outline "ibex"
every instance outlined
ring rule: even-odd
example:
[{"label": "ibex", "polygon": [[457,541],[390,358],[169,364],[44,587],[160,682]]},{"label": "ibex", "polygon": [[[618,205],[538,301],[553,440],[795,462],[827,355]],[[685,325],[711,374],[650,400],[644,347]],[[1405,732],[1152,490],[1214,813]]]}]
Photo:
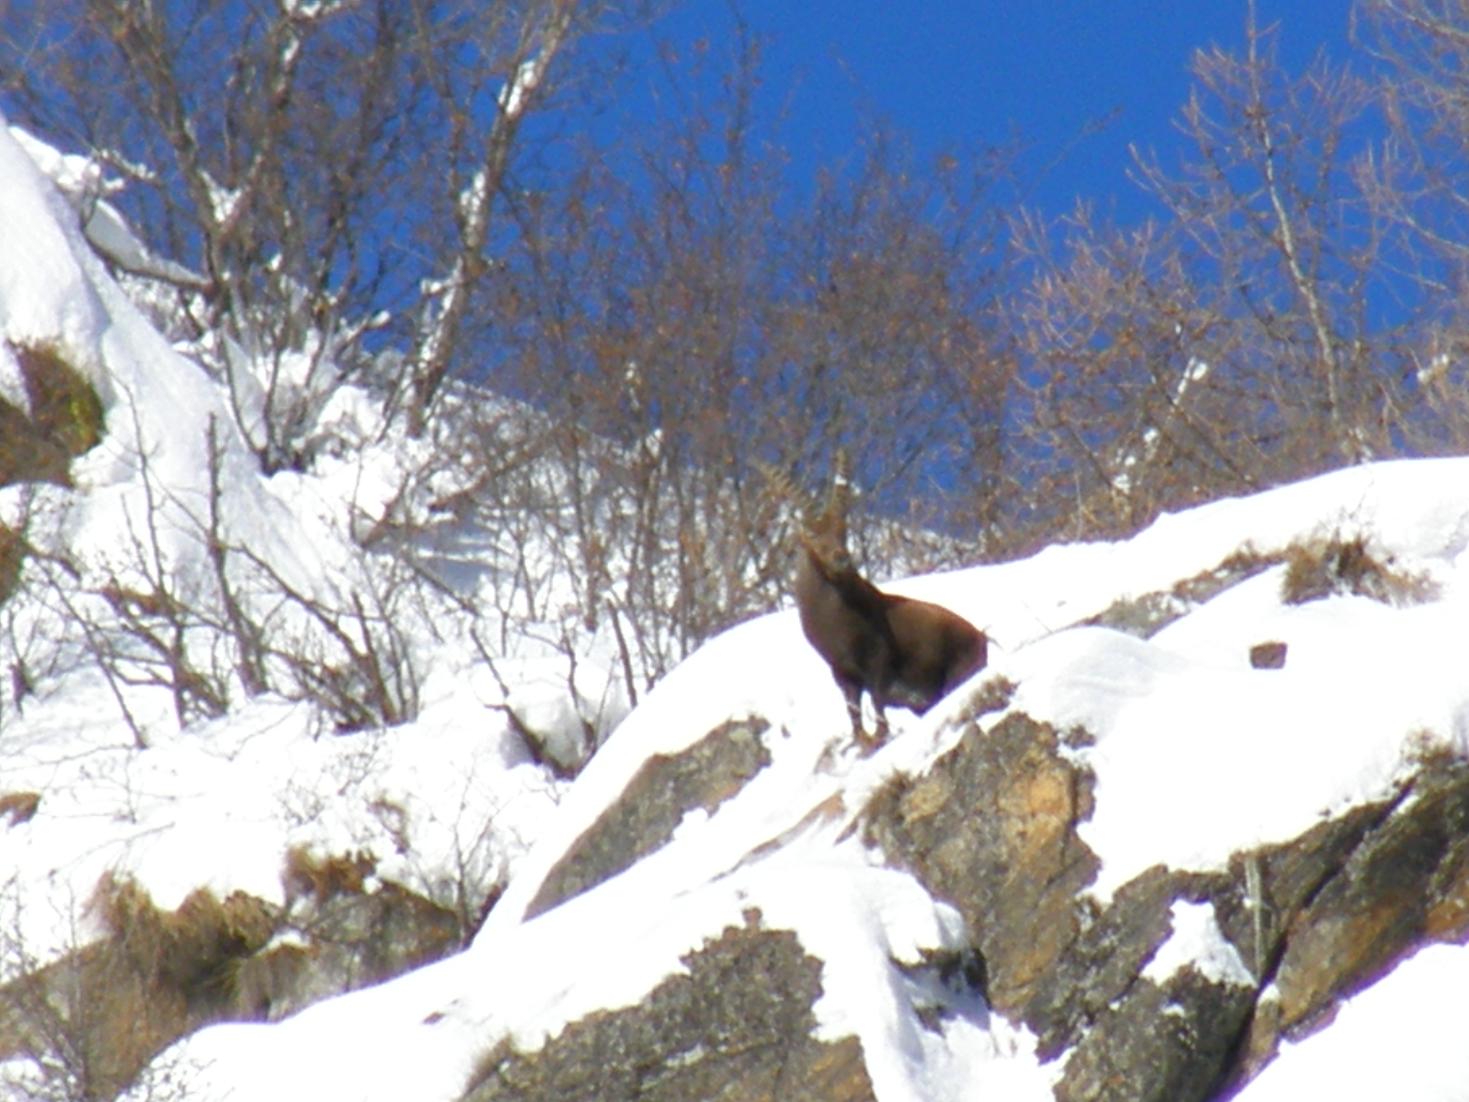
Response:
[{"label": "ibex", "polygon": [[[801,547],[793,588],[805,637],[825,660],[845,698],[855,737],[865,746],[880,742],[887,734],[886,708],[891,704],[921,714],[968,677],[984,667],[987,660],[987,636],[962,617],[938,605],[880,591],[856,570],[847,547],[847,516],[850,503],[850,486],[845,455],[839,455],[836,474],[824,510],[805,519],[797,536]],[[877,715],[877,731],[870,740],[862,723],[861,694],[868,692]],[[784,497],[797,497],[788,477],[767,470],[767,475]]]}]

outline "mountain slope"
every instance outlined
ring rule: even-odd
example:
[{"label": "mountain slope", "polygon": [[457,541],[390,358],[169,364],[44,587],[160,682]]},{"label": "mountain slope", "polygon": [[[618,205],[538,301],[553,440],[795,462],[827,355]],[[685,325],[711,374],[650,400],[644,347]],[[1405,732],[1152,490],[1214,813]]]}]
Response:
[{"label": "mountain slope", "polygon": [[[999,642],[991,668],[866,760],[844,743],[840,699],[788,613],[752,622],[714,641],[677,670],[628,718],[569,791],[469,950],[424,974],[318,1006],[279,1026],[229,1026],[199,1034],[179,1055],[234,1097],[313,1094],[387,1099],[410,1087],[382,1065],[410,1068],[415,1097],[510,1097],[537,1097],[525,1059],[563,1060],[579,1029],[610,1029],[604,1014],[659,1005],[670,976],[698,977],[707,957],[738,931],[789,931],[821,971],[809,1033],[827,1046],[860,1039],[859,1097],[930,1099],[982,1097],[1205,1097],[1265,1065],[1279,1038],[1305,1037],[1335,1004],[1429,939],[1461,940],[1469,926],[1449,915],[1469,882],[1464,846],[1419,815],[1464,813],[1463,758],[1469,731],[1465,549],[1469,544],[1469,463],[1442,460],[1365,467],[1167,518],[1127,543],[1054,548],[1025,561],[905,585],[988,624]],[[1352,577],[1336,577],[1329,595],[1291,605],[1281,595],[1300,563],[1329,553],[1334,533],[1365,537],[1389,602],[1351,592]],[[1431,865],[1404,900],[1351,895],[1352,880],[1398,843]],[[696,793],[657,781],[681,755],[696,754],[721,791]],[[1348,965],[1328,975],[1292,948],[1335,926],[1356,931],[1326,957]],[[1062,618],[1127,620],[1142,606],[1176,617],[1148,638]],[[676,825],[642,838],[628,809],[673,800]],[[1186,1023],[1175,1046],[1124,1054],[1173,1018]],[[1252,645],[1285,643],[1283,669],[1252,668]],[[1389,905],[1438,909],[1434,922],[1387,921]],[[1201,1039],[1188,1032],[1224,1013],[1229,1033]],[[1433,1002],[1398,1011],[1423,1022],[1441,1011]],[[649,1084],[603,1097],[660,1097]],[[1311,913],[1340,884],[1341,908]],[[593,851],[627,849],[596,872]],[[1104,977],[1108,961],[1130,960],[1125,977]],[[1377,924],[1351,925],[1370,903]],[[312,1051],[310,1071],[284,1055]],[[359,1062],[362,1046],[393,1058]],[[1233,555],[1244,568],[1213,571]]]},{"label": "mountain slope", "polygon": [[[992,634],[991,666],[921,719],[896,716],[893,739],[868,758],[850,744],[841,697],[789,611],[755,619],[710,641],[647,694],[570,784],[536,761],[515,719],[578,730],[581,690],[546,677],[535,625],[502,624],[495,671],[453,596],[405,585],[370,618],[394,558],[364,551],[353,534],[400,483],[417,445],[391,436],[344,390],[337,443],[309,471],[262,475],[230,418],[225,390],[156,332],[92,252],[73,209],[24,146],[0,128],[0,395],[33,419],[23,350],[48,349],[92,386],[106,430],[57,482],[0,486],[0,523],[29,549],[0,618],[10,680],[0,710],[0,1083],[18,1097],[58,1093],[38,1023],[82,1031],[80,1011],[43,1017],[78,976],[118,991],[117,1018],[140,1037],[100,1081],[118,1088],[147,1064],[134,1096],[201,1099],[786,1098],[966,1099],[1283,1097],[1308,1080],[1333,1097],[1358,1097],[1387,1054],[1428,1100],[1462,1096],[1469,1069],[1440,1029],[1469,956],[1469,668],[1469,460],[1404,461],[1362,467],[1165,518],[1127,542],[1052,547],[1027,560],[893,583],[892,589],[949,605]],[[346,676],[374,641],[393,644],[378,672],[424,670],[401,716],[345,724],[300,678],[344,670],[338,689],[370,691]],[[248,643],[224,615],[229,591],[273,639],[249,685]],[[586,698],[596,698],[616,655],[589,647]],[[182,668],[146,644],[179,624]]]}]

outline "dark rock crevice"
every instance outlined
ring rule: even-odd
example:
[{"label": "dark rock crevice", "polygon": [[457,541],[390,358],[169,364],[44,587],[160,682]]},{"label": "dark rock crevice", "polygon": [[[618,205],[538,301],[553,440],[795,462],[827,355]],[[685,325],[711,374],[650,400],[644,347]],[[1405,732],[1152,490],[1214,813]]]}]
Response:
[{"label": "dark rock crevice", "polygon": [[1345,836],[1321,866],[1318,883],[1293,906],[1278,904],[1282,930],[1273,951],[1272,1000],[1258,1007],[1243,1041],[1232,1082],[1237,1085],[1253,1077],[1272,1058],[1281,1039],[1298,1040],[1331,1021],[1342,1000],[1371,985],[1416,950],[1433,941],[1463,941],[1469,934],[1469,763],[1449,757],[1428,758],[1408,785],[1394,799],[1354,810],[1340,822],[1349,824]]}]

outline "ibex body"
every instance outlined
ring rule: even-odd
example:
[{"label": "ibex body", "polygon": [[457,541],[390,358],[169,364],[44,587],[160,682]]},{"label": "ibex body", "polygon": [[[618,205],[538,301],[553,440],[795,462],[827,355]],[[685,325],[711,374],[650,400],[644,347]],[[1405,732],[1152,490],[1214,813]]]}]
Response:
[{"label": "ibex body", "polygon": [[806,521],[799,536],[801,548],[795,579],[796,604],[805,636],[827,663],[846,700],[855,735],[866,742],[861,713],[861,694],[867,691],[877,714],[877,738],[886,735],[886,708],[892,704],[922,715],[937,701],[987,663],[987,640],[983,632],[950,610],[931,603],[882,592],[856,571],[845,543],[849,488],[842,462],[824,511]]}]

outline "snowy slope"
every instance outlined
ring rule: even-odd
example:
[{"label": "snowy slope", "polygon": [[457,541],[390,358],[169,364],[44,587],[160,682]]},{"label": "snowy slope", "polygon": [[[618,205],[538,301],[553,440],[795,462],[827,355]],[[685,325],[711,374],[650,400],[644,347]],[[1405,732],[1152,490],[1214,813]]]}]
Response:
[{"label": "snowy slope", "polygon": [[[898,737],[870,760],[833,748],[841,731],[841,701],[787,613],[730,631],[684,664],[625,722],[569,792],[469,952],[377,991],[334,1000],[276,1026],[228,1026],[205,1031],[175,1054],[203,1070],[199,1082],[238,1099],[335,1089],[338,1097],[389,1099],[405,1088],[377,1063],[362,1068],[352,1053],[382,1045],[414,1073],[418,1098],[454,1098],[477,1053],[503,1034],[530,1048],[591,1008],[631,1005],[678,965],[678,957],[755,905],[771,927],[791,929],[826,964],[818,1018],[827,1036],[860,1035],[879,1098],[906,1099],[1001,1097],[1045,1099],[1054,1069],[1037,1063],[1025,1033],[992,1016],[950,1027],[940,1038],[903,1019],[889,959],[914,960],[920,948],[958,943],[955,914],[843,833],[867,795],[895,769],[918,772],[948,745],[963,692],[923,719],[905,722]],[[1054,548],[1030,560],[912,582],[906,589],[942,599],[988,626],[1003,645],[989,670],[1020,685],[1013,706],[1061,726],[1085,723],[1097,742],[1079,753],[1097,773],[1097,807],[1084,839],[1101,855],[1100,897],[1155,862],[1183,869],[1218,869],[1235,850],[1290,838],[1345,807],[1386,795],[1428,741],[1466,752],[1469,738],[1469,589],[1469,460],[1388,464],[1342,472],[1246,500],[1227,501],[1168,518],[1126,543]],[[771,767],[713,816],[689,818],[669,845],[608,882],[528,922],[522,916],[548,868],[616,796],[649,754],[679,749],[728,717],[754,712],[770,719]],[[1089,618],[1119,598],[1147,593],[1210,568],[1247,540],[1263,552],[1342,527],[1369,534],[1381,553],[1437,582],[1438,600],[1399,608],[1349,595],[1292,607],[1281,604],[1279,566],[1229,590],[1146,642],[1098,627],[1065,627],[1065,617]],[[1213,920],[1180,926],[1167,952],[1176,960],[1218,961],[1222,949]],[[1252,671],[1246,657],[1250,643],[1285,640],[1292,656],[1284,671]],[[317,1069],[303,1072],[287,1056],[315,1052]],[[1439,948],[1440,957],[1469,961],[1469,949]]]},{"label": "snowy slope", "polygon": [[[649,693],[569,787],[532,764],[497,707],[505,696],[460,635],[412,622],[413,646],[432,657],[419,718],[401,727],[327,738],[309,704],[266,693],[216,719],[179,729],[156,691],[128,698],[149,745],[141,749],[100,674],[84,664],[60,668],[0,728],[0,790],[44,792],[37,816],[0,834],[0,899],[34,962],[93,937],[83,905],[105,871],[130,873],[165,908],[199,885],[280,901],[282,855],[293,845],[378,853],[380,873],[435,893],[454,875],[509,885],[468,950],[377,987],[326,1001],[276,1024],[215,1025],[158,1058],[193,1099],[455,1099],[480,1054],[505,1037],[530,1050],[588,1011],[632,1005],[682,965],[679,958],[756,908],[766,928],[791,930],[824,967],[817,1018],[823,1038],[858,1036],[877,1095],[884,1100],[1047,1099],[1059,1068],[1039,1062],[1029,1033],[980,1007],[933,1030],[918,1025],[897,962],[965,941],[960,917],[849,830],[872,794],[898,771],[917,775],[955,742],[971,688],[999,677],[1019,686],[1010,707],[1062,728],[1083,725],[1096,741],[1072,752],[1096,774],[1096,809],[1082,833],[1103,864],[1091,891],[1102,901],[1148,866],[1216,870],[1237,850],[1289,838],[1343,809],[1386,796],[1425,748],[1469,749],[1469,460],[1380,463],[1164,518],[1128,542],[1053,547],[1025,561],[894,583],[898,591],[944,602],[991,632],[991,668],[924,718],[896,716],[894,740],[869,759],[846,745],[842,700],[789,612],[757,619],[713,640]],[[0,490],[0,520],[30,509],[34,538],[63,544],[97,570],[126,568],[117,542],[146,511],[150,484],[169,488],[157,515],[166,551],[181,571],[202,570],[197,503],[209,493],[206,438],[211,417],[223,432],[230,532],[302,587],[331,595],[360,583],[348,501],[392,485],[399,453],[361,454],[309,474],[262,477],[233,429],[220,389],[149,326],[89,249],[71,209],[22,146],[0,125],[0,337],[57,346],[92,379],[107,409],[107,442],[75,465],[75,490]],[[1464,1098],[1469,1075],[1448,1034],[1424,1027],[1458,1000],[1469,949],[1441,946],[1426,950],[1350,1002],[1334,1027],[1289,1049],[1242,1097],[1351,1096],[1384,1055],[1421,1069],[1419,1100]],[[763,716],[770,764],[712,814],[690,813],[669,843],[604,883],[530,919],[526,912],[551,869],[653,755],[687,748],[727,719]],[[1247,548],[1263,556],[1332,532],[1366,536],[1376,556],[1433,583],[1432,600],[1396,606],[1348,594],[1287,606],[1276,565],[1194,607],[1148,641],[1084,623],[1120,601],[1166,591]],[[1152,967],[1165,972],[1189,961],[1226,975],[1238,968],[1210,915],[1184,911]],[[530,710],[563,707],[556,690],[531,688],[537,661],[529,649],[517,672]],[[1284,670],[1251,670],[1248,647],[1272,639],[1290,646]],[[373,808],[392,805],[413,824],[409,846]],[[33,606],[10,631],[45,632],[47,607]]]},{"label": "snowy slope", "polygon": [[[224,717],[180,730],[168,693],[158,687],[108,684],[47,585],[38,583],[3,608],[4,668],[29,663],[35,694],[0,707],[0,792],[42,792],[36,817],[9,830],[0,849],[0,922],[24,950],[0,955],[0,982],[19,967],[32,967],[96,936],[86,905],[105,871],[133,876],[160,907],[172,908],[199,886],[282,902],[282,855],[294,845],[329,854],[367,850],[379,856],[378,872],[439,899],[463,885],[484,892],[503,876],[554,804],[558,784],[534,764],[500,710],[506,695],[463,645],[446,649],[431,630],[452,635],[455,621],[439,607],[403,621],[410,645],[432,655],[431,672],[419,689],[421,711],[411,731],[366,732],[351,741],[321,737],[326,720],[308,703],[267,693],[245,701]],[[250,551],[296,591],[339,609],[370,588],[369,566],[351,538],[351,525],[373,497],[391,491],[404,443],[323,461],[317,473],[263,476],[235,428],[223,389],[168,344],[121,290],[83,237],[77,214],[31,156],[72,181],[81,170],[33,139],[20,140],[0,121],[0,377],[12,373],[0,392],[24,398],[9,346],[54,347],[95,386],[106,413],[103,442],[72,465],[74,487],[0,486],[0,524],[25,529],[32,545],[64,553],[77,572],[75,604],[97,618],[107,609],[82,593],[113,585],[148,592],[156,569],[184,596],[206,591],[212,581],[207,547],[211,425],[219,444],[220,538]],[[563,687],[536,675],[541,654],[531,645],[523,662],[507,661],[522,715],[575,713]],[[254,596],[278,631],[309,638],[311,617],[264,590]],[[340,418],[350,423],[351,391],[343,388]],[[412,846],[400,844],[405,821]]]}]

